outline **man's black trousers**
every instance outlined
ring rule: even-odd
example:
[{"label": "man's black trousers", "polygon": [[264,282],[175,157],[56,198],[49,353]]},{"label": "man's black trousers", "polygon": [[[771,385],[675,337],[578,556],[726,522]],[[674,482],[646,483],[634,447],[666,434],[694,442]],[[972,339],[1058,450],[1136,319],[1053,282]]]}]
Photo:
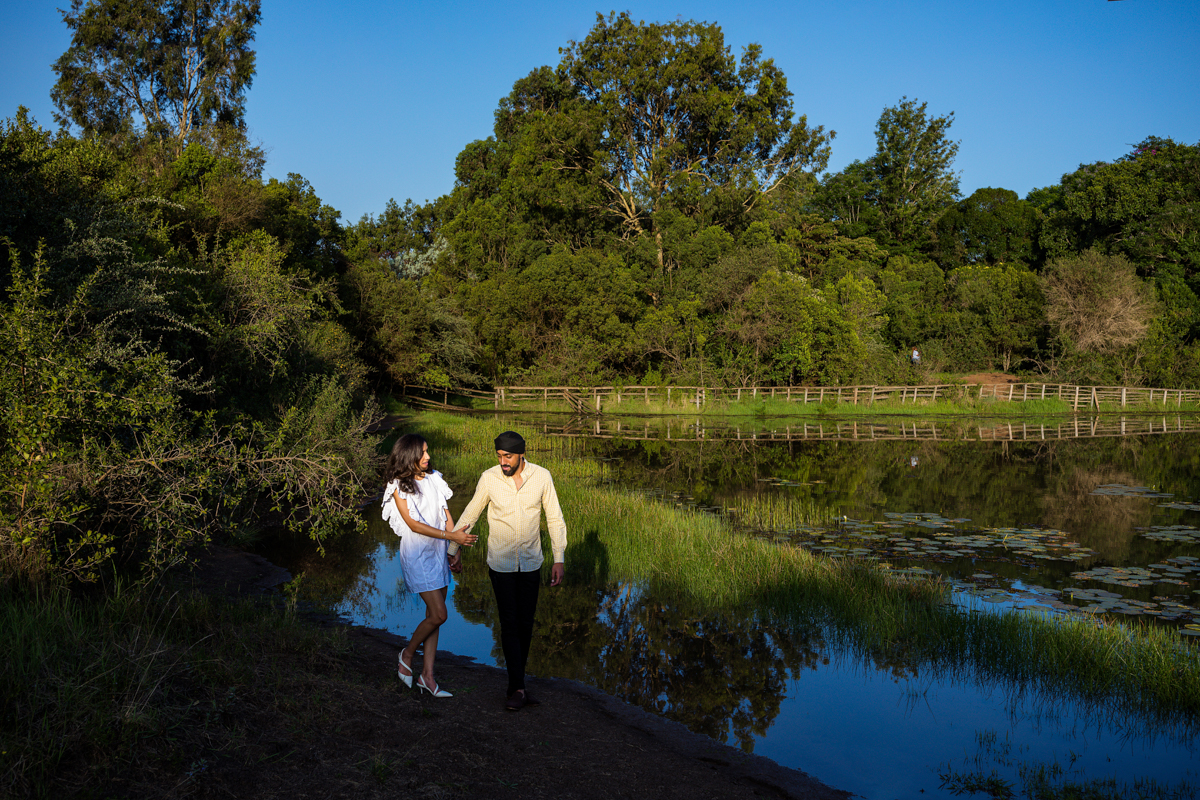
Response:
[{"label": "man's black trousers", "polygon": [[496,598],[501,630],[501,642],[509,678],[508,695],[525,688],[525,669],[531,642],[541,577],[540,571],[518,572],[498,572],[489,568],[489,574]]}]

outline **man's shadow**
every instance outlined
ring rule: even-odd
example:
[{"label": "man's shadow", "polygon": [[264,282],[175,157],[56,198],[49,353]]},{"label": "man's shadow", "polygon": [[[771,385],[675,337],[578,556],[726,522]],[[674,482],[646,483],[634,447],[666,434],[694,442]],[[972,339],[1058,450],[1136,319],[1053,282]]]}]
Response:
[{"label": "man's shadow", "polygon": [[570,566],[569,574],[574,578],[586,580],[593,579],[600,585],[605,585],[608,579],[609,567],[608,547],[600,541],[597,529],[589,529],[581,540],[569,545],[567,552],[567,562]]}]

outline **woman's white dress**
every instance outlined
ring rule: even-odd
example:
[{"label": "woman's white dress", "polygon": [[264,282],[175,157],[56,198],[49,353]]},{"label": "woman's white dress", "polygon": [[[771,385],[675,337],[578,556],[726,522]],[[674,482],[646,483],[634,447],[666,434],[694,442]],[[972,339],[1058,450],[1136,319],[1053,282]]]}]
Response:
[{"label": "woman's white dress", "polygon": [[454,494],[439,471],[434,471],[416,483],[417,493],[409,494],[400,490],[398,480],[390,481],[384,492],[382,516],[401,539],[399,556],[407,587],[413,594],[449,586],[451,576],[447,558],[447,541],[411,531],[407,526],[396,505],[396,495],[407,504],[410,518],[440,530],[445,529],[447,500]]}]

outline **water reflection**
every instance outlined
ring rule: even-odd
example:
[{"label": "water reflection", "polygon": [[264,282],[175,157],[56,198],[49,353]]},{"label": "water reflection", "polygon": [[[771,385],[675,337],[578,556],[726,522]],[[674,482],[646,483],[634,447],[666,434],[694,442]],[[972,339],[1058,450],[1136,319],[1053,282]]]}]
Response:
[{"label": "water reflection", "polygon": [[[1011,592],[1017,582],[1036,587],[1046,609],[1150,616],[1184,625],[1180,633],[1200,636],[1200,612],[1194,600],[1200,584],[1200,565],[1186,562],[1200,555],[1200,508],[1193,501],[1200,493],[1200,434],[1171,436],[1106,438],[1054,441],[844,441],[788,442],[720,438],[666,442],[661,439],[608,439],[594,445],[596,457],[605,459],[613,483],[704,512],[723,514],[746,532],[834,557],[870,558],[913,573],[938,573],[957,587],[993,599],[998,591],[1009,591],[1008,599],[1031,598],[1028,592]],[[1123,606],[1099,608],[1087,598],[1074,600],[1073,587],[1114,592],[1127,601]],[[1132,581],[1123,571],[1156,564],[1166,565],[1147,580]],[[1142,429],[1126,420],[1126,430]]]}]

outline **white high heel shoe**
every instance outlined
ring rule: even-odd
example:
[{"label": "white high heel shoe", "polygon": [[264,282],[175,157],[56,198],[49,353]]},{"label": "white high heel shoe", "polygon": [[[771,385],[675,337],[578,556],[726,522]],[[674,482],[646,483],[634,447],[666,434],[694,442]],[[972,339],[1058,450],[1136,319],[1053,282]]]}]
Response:
[{"label": "white high heel shoe", "polygon": [[429,693],[436,698],[448,698],[453,696],[452,693],[443,690],[435,683],[432,689],[426,685],[423,679],[423,676],[419,676],[416,681],[418,687]]},{"label": "white high heel shoe", "polygon": [[[413,676],[410,665],[404,663],[402,659],[402,652],[398,656],[398,660],[397,675],[407,688],[412,688],[413,684]],[[404,670],[408,670],[408,675],[404,674]]]}]

